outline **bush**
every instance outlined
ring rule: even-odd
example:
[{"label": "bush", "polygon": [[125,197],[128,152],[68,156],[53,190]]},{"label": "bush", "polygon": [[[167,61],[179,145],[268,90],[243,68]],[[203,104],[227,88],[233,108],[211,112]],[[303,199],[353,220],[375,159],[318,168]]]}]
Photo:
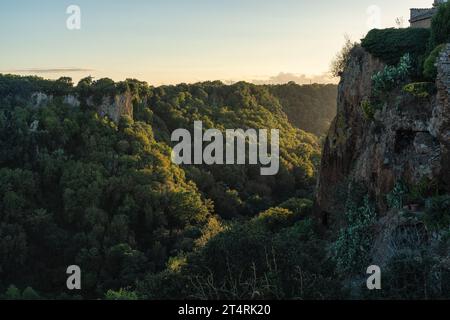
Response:
[{"label": "bush", "polygon": [[364,99],[361,103],[361,107],[365,117],[368,120],[372,120],[374,117],[376,110],[373,105],[369,99]]},{"label": "bush", "polygon": [[443,50],[445,46],[443,43],[442,45],[438,45],[430,54],[426,59],[424,63],[423,71],[424,77],[425,77],[430,80],[435,80],[437,76],[437,71],[436,62],[442,50]]},{"label": "bush", "polygon": [[109,290],[105,295],[105,299],[108,300],[138,300],[137,294],[135,292],[129,291],[122,289],[121,289],[118,291]]},{"label": "bush", "polygon": [[255,220],[263,225],[271,231],[276,231],[292,225],[296,217],[295,217],[294,213],[289,210],[282,208],[271,208],[264,212],[259,215]]},{"label": "bush", "polygon": [[374,56],[380,59],[389,65],[396,65],[405,54],[410,53],[413,60],[418,60],[420,56],[426,52],[430,35],[430,31],[427,29],[397,29],[391,28],[382,30],[378,29],[371,30],[361,42],[362,47]]},{"label": "bush", "polygon": [[435,84],[430,82],[419,82],[415,83],[412,83],[408,84],[403,87],[403,91],[412,95],[419,98],[426,98],[433,94],[436,89]]},{"label": "bush", "polygon": [[14,285],[10,285],[7,289],[5,293],[1,297],[1,299],[10,300],[40,300],[41,298],[40,296],[33,288],[29,287],[25,288],[21,294],[21,291]]},{"label": "bush", "polygon": [[280,208],[283,208],[289,210],[296,215],[304,217],[305,216],[309,215],[312,209],[313,205],[313,201],[312,201],[308,199],[292,198],[288,200],[279,205]]},{"label": "bush", "polygon": [[433,48],[439,45],[450,41],[450,3],[443,3],[439,8],[438,13],[434,17],[432,21],[431,33],[430,40],[430,48]]},{"label": "bush", "polygon": [[343,294],[341,287],[340,278],[336,275],[334,265],[327,255],[325,243],[317,239],[313,223],[308,219],[295,224],[276,233],[270,232],[255,221],[244,223],[237,223],[233,227],[211,239],[203,248],[189,257],[187,265],[177,272],[167,270],[156,275],[150,275],[137,286],[141,297],[151,299],[234,299],[322,299],[341,298]]},{"label": "bush", "polygon": [[445,195],[443,196],[439,196],[430,198],[426,200],[426,211],[425,222],[429,229],[440,230],[448,228],[450,225],[450,195]]},{"label": "bush", "polygon": [[381,71],[372,76],[373,90],[373,94],[378,97],[382,97],[386,93],[390,92],[395,88],[401,83],[406,80],[411,73],[412,66],[412,62],[410,54],[405,54],[400,60],[400,62],[395,66],[387,66]]},{"label": "bush", "polygon": [[20,300],[22,296],[21,295],[20,290],[14,285],[10,285],[3,296],[3,299],[8,300]]},{"label": "bush", "polygon": [[407,300],[440,299],[445,298],[449,298],[448,288],[445,287],[449,277],[449,271],[439,265],[439,260],[437,256],[429,255],[426,251],[416,250],[405,250],[398,253],[390,259],[384,274],[383,289],[380,293],[384,299]]},{"label": "bush", "polygon": [[369,200],[367,195],[364,200],[364,204],[360,207],[351,200],[348,201],[346,213],[347,226],[339,231],[338,239],[332,246],[333,255],[336,262],[338,270],[343,274],[355,274],[361,271],[369,265],[369,256],[373,243],[373,235],[370,229],[376,221],[376,214],[375,209]]},{"label": "bush", "polygon": [[407,185],[401,181],[400,181],[398,182],[397,182],[392,191],[386,196],[388,207],[391,209],[402,209],[404,205],[407,200],[407,196],[409,191]]},{"label": "bush", "polygon": [[338,53],[332,62],[330,71],[333,77],[340,77],[342,74],[350,58],[352,49],[357,45],[356,43],[352,42],[348,36],[346,36],[344,45],[340,52]]},{"label": "bush", "polygon": [[22,299],[25,300],[40,300],[41,298],[37,292],[32,288],[30,287],[28,287],[23,291],[22,295]]}]

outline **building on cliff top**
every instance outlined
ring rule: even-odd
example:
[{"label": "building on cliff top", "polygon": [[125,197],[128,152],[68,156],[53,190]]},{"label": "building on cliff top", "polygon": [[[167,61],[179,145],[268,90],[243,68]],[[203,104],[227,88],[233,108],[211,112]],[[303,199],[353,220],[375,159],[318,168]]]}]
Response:
[{"label": "building on cliff top", "polygon": [[437,12],[439,4],[440,5],[448,1],[449,0],[435,0],[432,8],[414,8],[410,9],[411,13],[410,22],[410,26],[413,28],[430,28],[431,26],[431,22],[433,17]]}]

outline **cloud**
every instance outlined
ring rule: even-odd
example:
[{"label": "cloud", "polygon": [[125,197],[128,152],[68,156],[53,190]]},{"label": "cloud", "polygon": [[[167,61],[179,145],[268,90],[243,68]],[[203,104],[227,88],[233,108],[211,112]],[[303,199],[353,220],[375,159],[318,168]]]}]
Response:
[{"label": "cloud", "polygon": [[320,83],[320,84],[327,83],[337,83],[338,79],[334,78],[329,74],[325,73],[318,75],[311,75],[288,73],[284,73],[282,72],[277,75],[269,77],[270,78],[264,79],[252,80],[251,82],[255,84],[283,84],[291,82],[294,82],[301,85],[303,84]]},{"label": "cloud", "polygon": [[59,73],[64,74],[64,73],[85,72],[91,72],[95,70],[84,68],[32,68],[30,69],[23,69],[9,70],[5,72],[18,73],[31,73],[38,74],[55,73]]}]

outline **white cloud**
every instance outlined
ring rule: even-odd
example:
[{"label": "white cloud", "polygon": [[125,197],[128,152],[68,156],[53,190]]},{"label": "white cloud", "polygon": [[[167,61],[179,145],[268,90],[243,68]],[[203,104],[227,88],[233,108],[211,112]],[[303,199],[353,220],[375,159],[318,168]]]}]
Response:
[{"label": "white cloud", "polygon": [[294,82],[298,84],[307,84],[318,83],[322,84],[327,83],[337,83],[338,79],[332,77],[329,73],[325,73],[318,75],[311,75],[288,73],[284,73],[282,72],[277,75],[264,79],[256,79],[251,81],[252,83],[257,84],[284,84],[290,82]]}]

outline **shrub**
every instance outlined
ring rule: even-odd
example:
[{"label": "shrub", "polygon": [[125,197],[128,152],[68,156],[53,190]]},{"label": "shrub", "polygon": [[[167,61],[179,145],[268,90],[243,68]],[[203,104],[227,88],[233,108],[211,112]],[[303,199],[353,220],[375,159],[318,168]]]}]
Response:
[{"label": "shrub", "polygon": [[19,289],[14,285],[10,285],[7,289],[4,295],[3,294],[3,299],[10,300],[20,300],[21,298],[21,294]]},{"label": "shrub", "polygon": [[419,182],[409,187],[409,191],[408,200],[411,203],[419,203],[423,204],[426,199],[439,194],[439,183],[434,179],[430,179],[424,176]]},{"label": "shrub", "polygon": [[397,182],[392,191],[386,196],[388,207],[391,209],[402,209],[406,201],[408,193],[408,188],[404,182],[400,181],[398,182]]},{"label": "shrub", "polygon": [[361,103],[361,107],[363,112],[366,119],[370,120],[374,118],[375,112],[376,111],[373,105],[369,99],[364,99]]},{"label": "shrub", "polygon": [[279,230],[289,226],[293,223],[296,217],[295,217],[294,213],[289,210],[282,208],[271,208],[264,212],[259,215],[256,219],[256,221],[262,223],[268,230],[273,231]]},{"label": "shrub", "polygon": [[405,54],[400,60],[400,62],[395,66],[386,66],[383,70],[373,75],[372,79],[374,95],[380,97],[389,92],[398,86],[402,82],[406,80],[411,73],[412,67],[411,61],[411,57],[409,54]]},{"label": "shrub", "polygon": [[426,98],[433,94],[436,89],[435,84],[430,82],[419,82],[415,83],[412,83],[408,84],[403,87],[403,91],[412,95],[419,98]]},{"label": "shrub", "polygon": [[391,28],[382,30],[378,29],[371,30],[361,42],[362,47],[374,56],[380,59],[389,65],[396,65],[405,54],[410,53],[413,60],[418,60],[418,58],[426,52],[430,35],[430,31],[427,29],[397,29]]},{"label": "shrub", "polygon": [[450,226],[450,195],[446,195],[440,196],[430,198],[426,200],[426,209],[425,222],[428,227],[435,230],[439,230],[447,228]]},{"label": "shrub", "polygon": [[346,67],[350,57],[352,49],[357,45],[356,43],[352,42],[348,36],[346,36],[345,39],[345,43],[343,47],[339,53],[336,56],[332,62],[330,71],[333,77],[340,77],[342,74],[345,68]]},{"label": "shrub", "polygon": [[435,80],[437,76],[437,71],[436,62],[439,55],[445,46],[444,44],[443,44],[436,47],[425,60],[423,69],[423,73],[426,78],[430,80]]},{"label": "shrub", "polygon": [[37,292],[32,288],[30,287],[28,287],[23,291],[22,295],[22,299],[25,300],[40,300],[41,298]]},{"label": "shrub", "polygon": [[442,288],[444,283],[443,280],[449,277],[444,270],[437,272],[434,268],[437,264],[436,258],[421,250],[404,250],[399,252],[391,259],[386,267],[386,271],[384,275],[384,284],[381,294],[384,299],[393,299],[418,300],[434,298],[441,298],[449,293],[436,292],[438,288]]},{"label": "shrub", "polygon": [[167,270],[158,274],[149,275],[145,280],[138,283],[138,292],[140,297],[148,299],[231,299],[235,300],[244,299],[335,299],[343,296],[340,279],[335,272],[333,261],[328,258],[324,241],[318,240],[312,220],[305,220],[295,224],[276,233],[270,232],[255,221],[234,224],[231,228],[213,238],[202,248],[189,256],[187,265],[177,272]]},{"label": "shrub", "polygon": [[313,201],[312,201],[308,199],[292,198],[288,200],[279,205],[280,208],[283,208],[289,210],[296,215],[301,216],[306,216],[310,213],[313,206]]},{"label": "shrub", "polygon": [[105,295],[105,299],[108,300],[138,300],[137,294],[135,292],[129,291],[122,289],[121,289],[118,291],[109,290]]},{"label": "shrub", "polygon": [[450,41],[450,3],[445,3],[440,6],[438,12],[434,17],[432,21],[431,33],[430,40],[430,48],[433,48],[440,44],[445,43]]},{"label": "shrub", "polygon": [[351,200],[347,205],[346,216],[347,226],[340,230],[338,238],[336,242],[332,246],[333,255],[339,271],[344,274],[353,274],[361,271],[369,265],[369,255],[374,240],[370,229],[376,221],[376,213],[374,208],[370,202],[367,195],[364,200],[363,206],[359,207]]}]

